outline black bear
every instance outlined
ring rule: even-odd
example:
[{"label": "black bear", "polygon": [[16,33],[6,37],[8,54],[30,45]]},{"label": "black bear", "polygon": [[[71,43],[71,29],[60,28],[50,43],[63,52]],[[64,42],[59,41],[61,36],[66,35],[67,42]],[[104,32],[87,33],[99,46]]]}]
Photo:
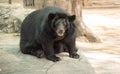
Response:
[{"label": "black bear", "polygon": [[76,51],[77,50],[75,46],[76,34],[76,28],[77,28],[75,24],[74,25],[74,21],[76,17],[77,16],[73,15],[72,16],[69,14],[64,10],[58,7],[48,7],[38,10],[35,11],[28,15],[24,20],[21,26],[20,44],[20,49],[22,53],[26,54],[30,54],[38,57],[42,57],[44,52],[44,54],[47,59],[55,62],[60,60],[61,59],[54,54],[59,53],[59,52],[62,48],[63,50],[68,52],[70,57],[73,58],[79,58],[79,56]]}]

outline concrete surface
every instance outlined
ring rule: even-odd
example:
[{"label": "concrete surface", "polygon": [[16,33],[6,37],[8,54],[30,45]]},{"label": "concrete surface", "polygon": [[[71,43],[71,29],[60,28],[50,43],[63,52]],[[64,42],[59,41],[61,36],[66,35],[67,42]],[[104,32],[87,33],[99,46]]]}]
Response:
[{"label": "concrete surface", "polygon": [[19,38],[18,36],[14,36],[14,34],[1,34],[0,41],[0,74],[95,74],[94,71],[93,67],[91,65],[84,55],[79,50],[80,58],[81,59],[75,59],[69,58],[67,53],[64,53],[57,55],[60,56],[62,60],[59,62],[54,63],[54,62],[49,61],[44,58],[42,58],[40,59],[30,55],[26,55],[21,53],[19,49]]}]

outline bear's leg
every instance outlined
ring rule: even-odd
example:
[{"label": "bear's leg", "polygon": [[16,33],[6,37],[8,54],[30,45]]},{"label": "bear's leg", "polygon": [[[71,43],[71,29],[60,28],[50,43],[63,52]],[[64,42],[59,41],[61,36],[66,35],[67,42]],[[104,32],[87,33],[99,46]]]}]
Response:
[{"label": "bear's leg", "polygon": [[[21,48],[20,48],[22,52],[22,53],[26,54],[30,54],[38,57],[39,58],[43,57],[44,55],[44,53],[41,47],[40,46],[39,44],[39,48],[37,45],[33,44],[26,42],[28,43],[23,43],[21,44]],[[24,44],[24,45],[23,46],[23,44]]]},{"label": "bear's leg", "polygon": [[47,59],[52,61],[55,62],[60,60],[60,58],[55,55],[54,49],[54,45],[51,41],[47,42],[46,41],[42,43],[42,47]]},{"label": "bear's leg", "polygon": [[75,46],[75,38],[71,38],[70,40],[65,41],[65,43],[68,49],[69,55],[69,57],[73,58],[77,58],[75,59],[79,58],[79,55],[77,54],[77,50]]},{"label": "bear's leg", "polygon": [[55,54],[57,54],[63,52],[64,52],[64,46],[62,42],[55,42],[54,44],[54,48]]},{"label": "bear's leg", "polygon": [[[56,54],[63,52],[69,52],[67,46],[62,42],[56,42],[54,45],[54,50]],[[74,50],[77,52],[77,49]]]}]

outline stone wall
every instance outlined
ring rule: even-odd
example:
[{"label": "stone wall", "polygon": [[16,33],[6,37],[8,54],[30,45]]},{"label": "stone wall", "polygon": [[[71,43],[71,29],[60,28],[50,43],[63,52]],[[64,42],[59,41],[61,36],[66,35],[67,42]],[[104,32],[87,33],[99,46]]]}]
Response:
[{"label": "stone wall", "polygon": [[0,6],[0,34],[1,32],[6,33],[16,33],[20,32],[20,27],[23,20],[28,14],[34,10],[36,9],[25,9],[22,4],[11,4],[1,3]]}]

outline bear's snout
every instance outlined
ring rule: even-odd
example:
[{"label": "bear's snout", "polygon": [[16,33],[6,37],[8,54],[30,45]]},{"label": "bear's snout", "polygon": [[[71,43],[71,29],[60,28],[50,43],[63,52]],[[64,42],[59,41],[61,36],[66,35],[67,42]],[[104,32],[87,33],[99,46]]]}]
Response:
[{"label": "bear's snout", "polygon": [[64,32],[64,30],[59,30],[59,34],[63,34]]},{"label": "bear's snout", "polygon": [[57,35],[59,36],[63,36],[65,31],[66,30],[61,29],[59,30],[57,30]]}]

